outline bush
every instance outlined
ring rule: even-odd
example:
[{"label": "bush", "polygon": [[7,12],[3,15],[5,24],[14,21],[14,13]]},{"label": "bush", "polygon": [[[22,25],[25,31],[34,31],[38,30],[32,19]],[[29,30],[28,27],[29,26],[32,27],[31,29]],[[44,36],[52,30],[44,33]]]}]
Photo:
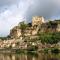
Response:
[{"label": "bush", "polygon": [[50,49],[46,48],[45,47],[44,52],[48,53],[48,50]]},{"label": "bush", "polygon": [[16,49],[15,53],[16,52],[17,53],[21,53],[20,49]]},{"label": "bush", "polygon": [[36,46],[32,46],[27,50],[30,51],[35,51],[39,48]]},{"label": "bush", "polygon": [[59,53],[59,49],[58,48],[54,48],[50,50],[52,51],[50,52],[55,53]]},{"label": "bush", "polygon": [[42,43],[55,44],[59,42],[60,40],[60,32],[54,32],[56,33],[50,32],[46,33],[40,33],[39,36],[39,41],[40,39]]}]

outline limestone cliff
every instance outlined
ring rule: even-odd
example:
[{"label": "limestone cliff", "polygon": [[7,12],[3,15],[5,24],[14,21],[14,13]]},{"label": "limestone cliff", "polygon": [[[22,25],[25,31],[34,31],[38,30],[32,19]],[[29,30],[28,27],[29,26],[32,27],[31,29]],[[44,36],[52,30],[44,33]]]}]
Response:
[{"label": "limestone cliff", "polygon": [[[18,26],[15,26],[12,30],[10,30],[10,35],[12,38],[19,38],[20,36],[22,36],[22,33],[24,36],[34,36],[37,35],[38,33],[41,33],[41,32],[56,32],[56,31],[59,32],[60,31],[60,23],[59,22],[60,22],[60,20],[50,21],[49,22],[45,22],[44,18],[42,16],[35,16],[32,18],[32,23],[30,23],[30,24],[28,23],[26,24],[27,25],[27,27],[25,26],[25,29],[24,26],[22,26],[24,29],[23,29],[23,32],[22,32],[22,29],[20,28],[21,26],[18,25]],[[25,23],[24,23],[25,24]],[[24,33],[23,33],[24,32]]]}]

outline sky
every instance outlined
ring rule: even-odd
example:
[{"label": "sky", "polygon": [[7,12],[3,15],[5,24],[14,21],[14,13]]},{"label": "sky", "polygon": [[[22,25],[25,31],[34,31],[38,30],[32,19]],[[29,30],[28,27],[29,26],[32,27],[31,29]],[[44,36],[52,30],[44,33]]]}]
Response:
[{"label": "sky", "polygon": [[10,29],[11,29],[19,23],[19,22],[24,21],[29,21],[27,22],[31,21],[33,16],[42,16],[46,19],[44,20],[53,19],[59,19],[60,17],[60,0],[0,0],[0,36],[6,36],[10,33]]}]

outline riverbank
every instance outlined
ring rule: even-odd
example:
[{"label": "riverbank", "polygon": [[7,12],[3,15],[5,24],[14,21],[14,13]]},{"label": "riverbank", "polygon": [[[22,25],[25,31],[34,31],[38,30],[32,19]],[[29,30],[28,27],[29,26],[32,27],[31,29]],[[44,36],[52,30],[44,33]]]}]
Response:
[{"label": "riverbank", "polygon": [[0,49],[0,53],[19,53],[17,54],[22,53],[60,53],[60,50],[57,48],[46,48],[38,50],[33,50],[31,51],[26,49],[22,49],[16,48],[18,49],[14,48],[14,49],[2,48],[4,49]]}]

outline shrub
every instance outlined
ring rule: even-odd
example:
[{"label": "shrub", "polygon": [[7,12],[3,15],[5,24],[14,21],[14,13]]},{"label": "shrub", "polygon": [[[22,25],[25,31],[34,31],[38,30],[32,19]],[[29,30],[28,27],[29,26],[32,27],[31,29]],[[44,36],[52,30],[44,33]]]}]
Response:
[{"label": "shrub", "polygon": [[39,48],[36,46],[32,46],[27,50],[30,51],[35,51]]},{"label": "shrub", "polygon": [[55,53],[59,53],[59,49],[58,48],[54,48],[50,50],[52,51],[50,52]]},{"label": "shrub", "polygon": [[59,42],[60,40],[60,32],[54,32],[56,33],[50,32],[46,33],[43,33],[39,34],[39,41],[40,39],[42,43],[55,44]]},{"label": "shrub", "polygon": [[48,50],[50,49],[46,48],[45,47],[44,52],[48,53]]}]

